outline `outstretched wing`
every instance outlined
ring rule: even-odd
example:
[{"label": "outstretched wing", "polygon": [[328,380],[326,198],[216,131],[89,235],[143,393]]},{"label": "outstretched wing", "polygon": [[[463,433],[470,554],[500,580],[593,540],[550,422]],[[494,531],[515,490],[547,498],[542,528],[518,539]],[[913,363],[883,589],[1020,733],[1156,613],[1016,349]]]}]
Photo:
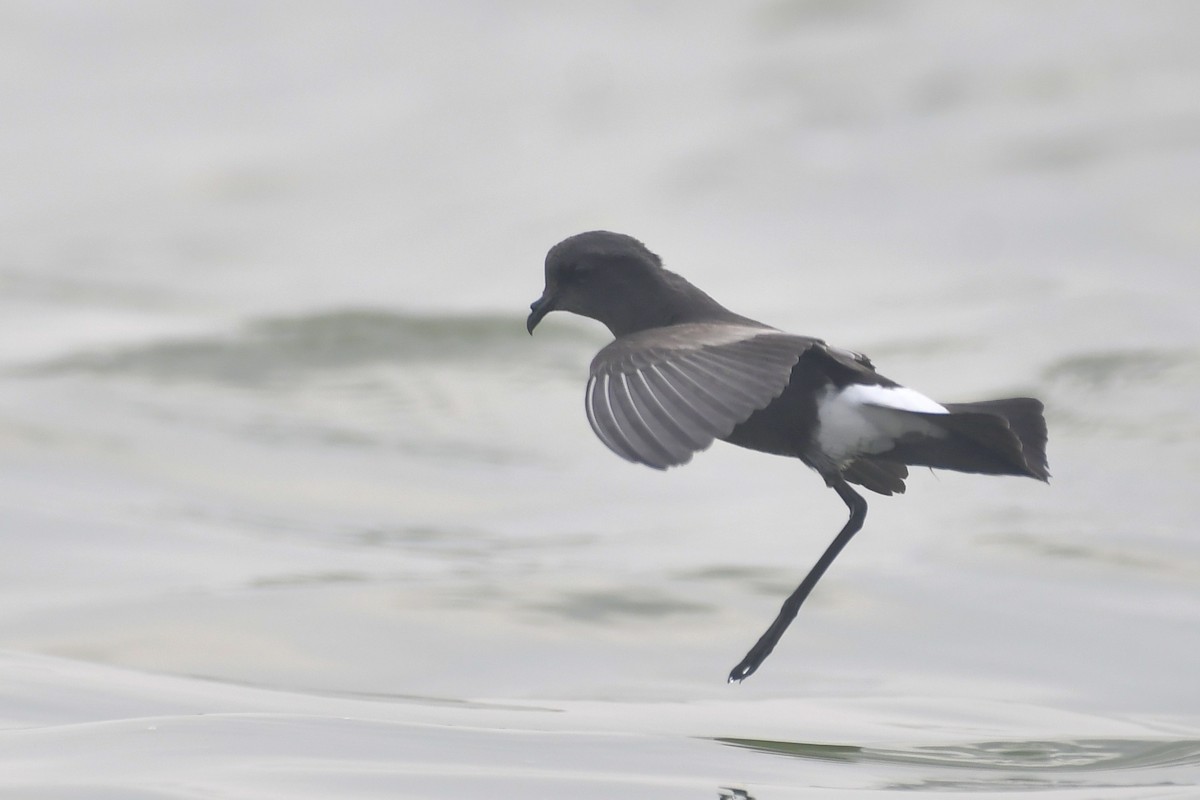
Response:
[{"label": "outstretched wing", "polygon": [[790,335],[771,328],[728,324],[691,323],[644,331],[619,338],[599,352],[592,363],[586,394],[586,411],[592,429],[605,445],[627,460],[660,469],[687,463],[694,453],[709,447],[714,439],[728,436],[737,425],[780,395],[789,382],[792,369],[806,349],[822,344],[816,339]]}]

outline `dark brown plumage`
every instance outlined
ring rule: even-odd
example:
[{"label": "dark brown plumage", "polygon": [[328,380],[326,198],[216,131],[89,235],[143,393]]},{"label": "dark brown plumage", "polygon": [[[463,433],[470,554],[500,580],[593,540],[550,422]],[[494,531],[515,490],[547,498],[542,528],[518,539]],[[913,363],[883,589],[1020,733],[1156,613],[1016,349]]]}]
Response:
[{"label": "dark brown plumage", "polygon": [[726,309],[678,275],[663,268],[660,259],[634,238],[602,230],[572,236],[550,249],[545,262],[545,292],[532,306],[526,326],[530,333],[550,310],[565,310],[602,321],[616,338],[593,359],[585,397],[588,421],[603,443],[623,458],[661,470],[684,463],[717,439],[762,452],[797,458],[818,472],[849,508],[850,519],[780,611],[772,625],[728,678],[738,682],[753,673],[770,653],[815,584],[864,521],[867,502],[848,485],[852,483],[884,495],[903,493],[909,465],[996,475],[1015,475],[1047,480],[1046,431],[1042,403],[1029,397],[942,405],[879,374],[867,356],[829,346],[820,339],[788,334]]}]

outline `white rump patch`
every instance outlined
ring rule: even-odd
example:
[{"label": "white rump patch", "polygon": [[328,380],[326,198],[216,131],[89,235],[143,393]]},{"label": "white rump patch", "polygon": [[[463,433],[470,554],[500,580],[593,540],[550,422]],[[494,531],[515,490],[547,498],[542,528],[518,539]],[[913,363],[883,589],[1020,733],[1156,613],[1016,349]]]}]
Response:
[{"label": "white rump patch", "polygon": [[889,387],[870,385],[853,384],[840,391],[839,396],[843,401],[860,404],[866,404],[912,412],[942,414],[948,413],[947,409],[926,396],[912,389],[903,386]]},{"label": "white rump patch", "polygon": [[946,408],[918,392],[906,387],[889,387],[856,384],[840,389],[828,385],[818,396],[817,405],[818,425],[816,441],[821,450],[835,463],[842,464],[858,456],[886,452],[897,439],[905,435],[946,436],[941,428],[920,415],[949,413]]}]

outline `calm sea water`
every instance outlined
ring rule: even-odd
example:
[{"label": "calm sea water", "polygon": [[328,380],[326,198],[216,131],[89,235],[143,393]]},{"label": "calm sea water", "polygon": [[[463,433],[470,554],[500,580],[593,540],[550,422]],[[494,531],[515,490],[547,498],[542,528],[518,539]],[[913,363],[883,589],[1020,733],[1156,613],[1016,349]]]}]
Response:
[{"label": "calm sea water", "polygon": [[[828,2],[536,4],[7,3],[0,7],[0,232],[0,794],[15,797],[590,797],[787,798],[916,796],[1195,797],[1200,791],[1200,315],[1200,52],[1194,44],[1200,9],[1192,3],[945,3]],[[844,520],[842,503],[800,464],[720,446],[666,475],[622,463],[591,436],[581,406],[588,362],[607,334],[589,322],[551,316],[530,340],[522,324],[548,247],[568,234],[600,226],[640,236],[673,267],[743,314],[871,354],[882,372],[947,402],[1029,392],[1046,400],[1053,483],[917,472],[905,497],[873,499],[866,528],[831,571],[765,668],[740,687],[723,680]]]}]

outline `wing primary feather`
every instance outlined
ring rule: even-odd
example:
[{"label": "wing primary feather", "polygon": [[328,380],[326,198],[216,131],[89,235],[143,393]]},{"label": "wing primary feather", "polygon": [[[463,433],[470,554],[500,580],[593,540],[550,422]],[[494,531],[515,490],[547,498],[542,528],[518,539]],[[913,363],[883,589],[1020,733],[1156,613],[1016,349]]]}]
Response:
[{"label": "wing primary feather", "polygon": [[614,376],[607,373],[604,377],[603,390],[603,396],[609,424],[608,432],[622,447],[627,459],[641,464],[643,460],[636,443],[631,439],[627,422],[622,411],[615,401],[613,388]]},{"label": "wing primary feather", "polygon": [[587,406],[593,430],[605,445],[626,460],[636,462],[640,461],[636,452],[623,436],[614,415],[609,398],[608,385],[610,378],[609,374],[601,374],[593,380],[588,396],[591,401]]},{"label": "wing primary feather", "polygon": [[599,408],[597,404],[598,397],[605,405],[607,401],[599,387],[602,380],[607,379],[606,375],[594,376],[589,380],[585,396],[585,409],[589,423],[597,437],[611,450],[624,458],[629,459],[625,449],[608,433],[608,429],[611,425],[611,415],[606,408]]},{"label": "wing primary feather", "polygon": [[785,370],[784,375],[790,374],[790,367],[785,366],[781,368],[766,366],[751,367],[732,358],[726,357],[718,358],[706,353],[697,366],[701,369],[707,368],[714,382],[720,377],[722,385],[733,387],[734,392],[739,393],[749,401],[759,400],[765,393],[767,397],[773,397],[786,385],[786,381],[780,382],[779,374]]},{"label": "wing primary feather", "polygon": [[675,412],[678,419],[686,421],[688,434],[693,447],[699,449],[709,445],[717,428],[709,416],[690,402],[689,398],[676,387],[662,372],[657,365],[653,365],[641,375],[653,389],[656,397],[665,405],[669,405]]},{"label": "wing primary feather", "polygon": [[690,404],[703,407],[704,418],[710,426],[724,428],[729,421],[738,421],[739,412],[713,393],[694,377],[686,372],[681,364],[674,362],[664,362],[658,366],[667,379],[680,384],[678,391],[683,395],[685,388]]},{"label": "wing primary feather", "polygon": [[719,380],[734,393],[741,396],[754,409],[763,407],[782,392],[789,380],[794,358],[773,365],[761,362],[750,363],[746,360],[737,358],[736,354],[705,352],[703,358],[695,360],[697,368],[708,372],[714,382]]},{"label": "wing primary feather", "polygon": [[637,411],[653,432],[657,441],[669,452],[673,462],[680,463],[688,457],[694,448],[691,438],[687,431],[652,389],[641,371],[636,371],[625,375],[627,389]]},{"label": "wing primary feather", "polygon": [[714,349],[703,351],[704,360],[719,365],[728,370],[768,385],[773,385],[777,383],[781,374],[790,375],[791,368],[799,358],[795,353],[785,354],[784,358],[764,358],[765,354],[756,349],[742,348],[735,351],[732,346],[726,349],[718,350]]},{"label": "wing primary feather", "polygon": [[616,374],[607,381],[608,398],[617,429],[636,455],[639,462],[658,468],[664,468],[672,462],[671,456],[656,440],[653,432],[641,417],[631,401],[624,374]]},{"label": "wing primary feather", "polygon": [[728,372],[724,372],[710,363],[705,363],[704,359],[695,354],[690,354],[678,360],[678,362],[699,372],[706,376],[717,386],[730,395],[754,408],[762,404],[761,399],[745,389]]}]

